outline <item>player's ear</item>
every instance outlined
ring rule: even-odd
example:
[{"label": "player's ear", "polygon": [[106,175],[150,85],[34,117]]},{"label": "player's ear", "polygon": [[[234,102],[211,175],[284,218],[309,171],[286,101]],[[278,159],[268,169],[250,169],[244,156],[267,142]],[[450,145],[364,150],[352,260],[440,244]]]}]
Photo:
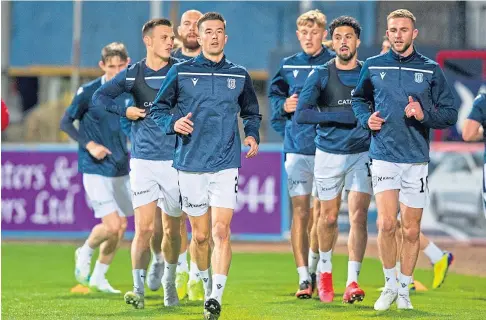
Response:
[{"label": "player's ear", "polygon": [[131,62],[131,58],[129,57],[127,57],[126,63],[127,67]]},{"label": "player's ear", "polygon": [[359,48],[361,42],[360,39],[357,39],[356,46],[356,48]]},{"label": "player's ear", "polygon": [[100,69],[104,70],[105,66],[103,62],[103,60],[102,62],[100,59],[99,64]]},{"label": "player's ear", "polygon": [[412,36],[412,40],[415,40],[417,38],[419,30],[418,32],[418,29],[414,29],[413,32]]},{"label": "player's ear", "polygon": [[228,35],[225,35],[225,46],[228,40]]},{"label": "player's ear", "polygon": [[326,30],[324,30],[323,35],[322,41],[320,42],[323,42],[326,38],[328,34],[328,31]]}]

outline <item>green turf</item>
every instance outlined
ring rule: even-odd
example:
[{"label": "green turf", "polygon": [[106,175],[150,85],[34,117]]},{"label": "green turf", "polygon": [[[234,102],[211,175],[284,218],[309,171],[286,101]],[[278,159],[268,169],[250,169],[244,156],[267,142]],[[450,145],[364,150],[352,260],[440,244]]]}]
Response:
[{"label": "green turf", "polygon": [[[377,289],[383,282],[381,266],[377,260],[366,258],[360,277],[360,283],[367,295],[362,303],[354,305],[343,305],[341,301],[347,269],[347,257],[337,256],[333,258],[335,299],[333,304],[322,304],[317,299],[307,300],[297,300],[294,296],[297,277],[291,254],[235,254],[223,302],[223,312],[220,319],[293,319],[366,319],[379,318],[448,319],[486,319],[486,278],[450,274],[442,288],[414,294],[412,300],[415,310],[398,312],[394,305],[390,311],[379,313],[373,310],[373,304],[379,295]],[[2,319],[137,319],[141,318],[160,319],[202,319],[202,302],[183,302],[181,307],[167,309],[162,306],[161,291],[154,293],[147,291],[145,310],[136,310],[125,304],[121,295],[87,294],[72,294],[68,291],[76,284],[73,275],[74,246],[54,244],[47,245],[2,244]],[[124,292],[131,289],[132,281],[128,249],[121,249],[107,275],[111,284]],[[414,276],[429,287],[432,280],[432,270],[418,270]]]}]

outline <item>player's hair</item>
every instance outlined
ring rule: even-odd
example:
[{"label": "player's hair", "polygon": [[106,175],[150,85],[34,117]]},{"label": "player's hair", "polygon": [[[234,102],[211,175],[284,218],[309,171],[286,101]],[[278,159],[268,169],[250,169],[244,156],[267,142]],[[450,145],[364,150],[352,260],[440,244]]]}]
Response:
[{"label": "player's hair", "polygon": [[150,33],[155,27],[160,26],[165,26],[172,27],[172,24],[170,20],[163,18],[156,18],[148,21],[143,25],[142,30],[142,37],[144,37]]},{"label": "player's hair", "polygon": [[304,13],[298,17],[296,23],[297,27],[301,26],[305,26],[310,23],[316,24],[320,27],[324,29],[326,28],[327,22],[326,16],[320,11],[320,10],[316,9]]},{"label": "player's hair", "polygon": [[211,20],[218,20],[224,23],[224,29],[226,26],[226,22],[221,14],[217,12],[207,12],[209,13],[205,13],[199,20],[198,19],[197,26],[199,30],[203,22]]},{"label": "player's hair", "polygon": [[124,44],[119,42],[114,42],[105,46],[101,51],[101,59],[103,63],[106,63],[109,59],[113,57],[118,56],[121,60],[126,61],[128,60],[128,53],[126,48]]},{"label": "player's hair", "polygon": [[412,22],[415,27],[416,20],[415,15],[414,17],[413,13],[406,9],[399,9],[390,13],[387,17],[387,22],[389,19],[396,18],[409,18]]},{"label": "player's hair", "polygon": [[355,18],[348,16],[341,16],[333,20],[329,26],[330,33],[331,39],[336,28],[344,26],[347,26],[352,27],[358,39],[360,38],[361,28],[360,24],[359,23]]}]

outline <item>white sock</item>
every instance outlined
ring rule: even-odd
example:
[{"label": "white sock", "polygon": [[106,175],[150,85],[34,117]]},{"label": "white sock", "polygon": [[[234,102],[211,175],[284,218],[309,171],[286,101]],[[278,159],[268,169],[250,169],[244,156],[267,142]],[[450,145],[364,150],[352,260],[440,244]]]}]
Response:
[{"label": "white sock", "polygon": [[409,294],[409,284],[410,284],[412,280],[412,276],[407,276],[403,274],[400,271],[399,275],[399,279],[398,293],[403,294]]},{"label": "white sock", "polygon": [[177,267],[177,271],[178,273],[183,272],[189,272],[189,269],[187,261],[187,250],[185,251],[179,255],[178,260]]},{"label": "white sock", "polygon": [[94,249],[95,248],[91,248],[88,244],[88,240],[86,240],[86,241],[82,247],[81,248],[81,253],[87,255],[91,257],[93,255]]},{"label": "white sock", "polygon": [[98,261],[96,261],[95,267],[92,274],[92,277],[97,280],[100,280],[105,278],[105,275],[110,265],[101,263]]},{"label": "white sock", "polygon": [[200,275],[200,271],[198,268],[196,263],[192,261],[191,260],[190,264],[189,281],[193,280],[195,281],[199,281],[201,280]]},{"label": "white sock", "polygon": [[166,261],[164,261],[165,266],[164,273],[162,279],[162,283],[165,285],[175,283],[176,274],[176,270],[177,264],[171,264]]},{"label": "white sock", "polygon": [[305,281],[309,281],[310,283],[310,277],[309,272],[307,266],[301,266],[303,267],[298,267],[297,270],[299,277],[299,284],[303,283]]},{"label": "white sock", "polygon": [[309,249],[308,260],[308,269],[310,274],[312,274],[316,273],[317,269],[317,265],[319,261],[319,253],[316,253],[311,250],[313,249]]},{"label": "white sock", "polygon": [[202,280],[204,290],[205,294],[205,297],[209,297],[211,293],[211,283],[209,275],[209,269],[202,271],[199,272],[200,277]]},{"label": "white sock", "polygon": [[353,261],[348,261],[348,276],[346,285],[347,287],[350,283],[354,282],[358,283],[358,277],[360,272],[361,266],[361,262]]},{"label": "white sock", "polygon": [[400,261],[397,261],[396,264],[395,269],[396,267],[396,272],[399,273],[397,272],[401,272],[401,266]]},{"label": "white sock", "polygon": [[428,257],[432,264],[434,264],[436,263],[443,257],[444,253],[444,252],[437,247],[433,242],[429,242],[429,243],[425,249],[423,250],[424,254]]},{"label": "white sock", "polygon": [[320,262],[320,272],[323,273],[331,273],[332,271],[332,265],[331,261],[332,253],[332,248],[330,251],[324,252],[319,250]]},{"label": "white sock", "polygon": [[132,272],[134,287],[134,292],[144,295],[144,284],[146,277],[146,270],[140,269],[133,269]]},{"label": "white sock", "polygon": [[395,267],[388,269],[383,268],[383,270],[385,277],[385,288],[394,289],[392,290],[397,290],[397,276]]},{"label": "white sock", "polygon": [[221,306],[222,302],[222,298],[224,290],[227,277],[226,275],[216,274],[212,276],[212,282],[213,280],[212,287],[212,291],[210,297],[211,298],[216,299],[220,304]]},{"label": "white sock", "polygon": [[153,252],[152,253],[152,263],[158,263],[156,264],[163,263],[164,263],[164,258],[162,252],[157,253]]}]

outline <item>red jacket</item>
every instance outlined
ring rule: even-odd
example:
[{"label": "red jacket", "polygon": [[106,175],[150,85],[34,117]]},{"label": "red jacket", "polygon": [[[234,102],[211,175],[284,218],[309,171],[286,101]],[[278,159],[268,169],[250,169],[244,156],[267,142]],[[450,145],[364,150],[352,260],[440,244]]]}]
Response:
[{"label": "red jacket", "polygon": [[1,131],[3,131],[8,127],[9,121],[9,113],[6,105],[2,99],[1,104]]}]

